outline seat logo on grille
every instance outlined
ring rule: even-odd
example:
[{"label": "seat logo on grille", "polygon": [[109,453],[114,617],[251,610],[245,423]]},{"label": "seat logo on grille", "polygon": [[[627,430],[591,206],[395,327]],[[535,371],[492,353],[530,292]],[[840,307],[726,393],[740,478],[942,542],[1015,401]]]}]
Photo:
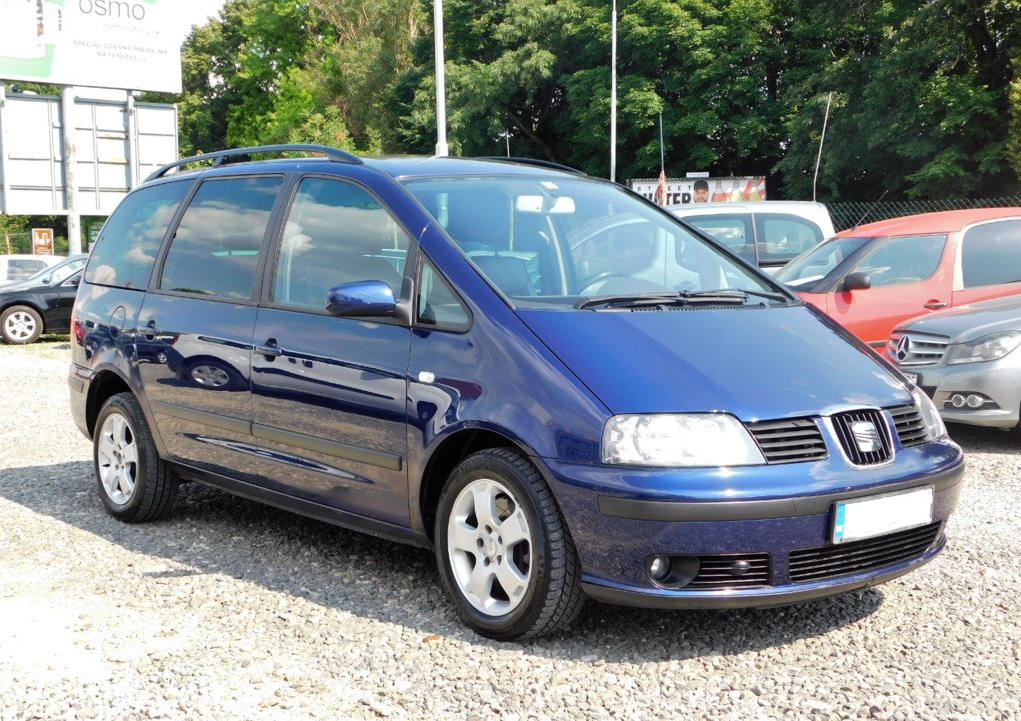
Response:
[{"label": "seat logo on grille", "polygon": [[901,361],[905,360],[908,356],[910,352],[910,337],[906,335],[900,338],[897,342],[895,352],[896,358]]},{"label": "seat logo on grille", "polygon": [[850,428],[860,452],[865,453],[870,453],[882,450],[882,444],[879,432],[875,425],[869,421],[857,421],[850,424]]}]

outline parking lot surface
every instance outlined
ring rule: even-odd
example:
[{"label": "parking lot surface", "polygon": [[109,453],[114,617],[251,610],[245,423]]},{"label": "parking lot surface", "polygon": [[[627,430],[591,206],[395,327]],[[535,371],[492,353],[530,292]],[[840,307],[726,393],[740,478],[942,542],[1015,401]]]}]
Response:
[{"label": "parking lot surface", "polygon": [[954,426],[950,433],[968,452],[966,486],[948,530],[949,546],[931,565],[879,587],[794,607],[741,611],[685,612],[619,608],[590,602],[571,631],[549,639],[506,645],[480,638],[463,626],[442,590],[432,554],[255,504],[194,483],[183,487],[175,513],[163,522],[127,526],[106,515],[94,486],[90,445],[69,419],[66,377],[70,351],[65,338],[23,347],[0,345],[0,721],[28,719],[481,719],[927,719],[971,721],[1021,719],[1021,622],[1017,509],[1021,494],[1021,439],[1008,433]]}]

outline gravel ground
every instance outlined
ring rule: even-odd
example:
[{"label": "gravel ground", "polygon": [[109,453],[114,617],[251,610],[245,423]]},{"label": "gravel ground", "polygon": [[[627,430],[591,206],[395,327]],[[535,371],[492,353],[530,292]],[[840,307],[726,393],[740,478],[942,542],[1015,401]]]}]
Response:
[{"label": "gravel ground", "polygon": [[1021,719],[1021,612],[1017,603],[1021,536],[1011,510],[1021,497],[1019,441],[1003,433],[958,427],[951,433],[968,451],[967,485],[949,529],[949,547],[937,560],[918,571],[874,589],[790,608],[728,612],[667,612],[617,608],[590,602],[570,633],[524,644],[499,644],[478,637],[461,625],[442,591],[430,552],[392,544],[248,502],[196,484],[185,486],[171,518],[155,524],[125,525],[106,515],[93,484],[90,446],[68,417],[66,338],[24,347],[0,346],[0,388],[5,401],[0,428],[0,721],[28,719],[246,719],[743,719]]}]

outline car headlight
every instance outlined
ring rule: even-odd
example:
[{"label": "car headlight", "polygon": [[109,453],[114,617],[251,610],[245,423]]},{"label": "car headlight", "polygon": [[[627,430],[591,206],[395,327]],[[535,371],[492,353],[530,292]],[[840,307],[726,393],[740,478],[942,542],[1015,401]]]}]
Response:
[{"label": "car headlight", "polygon": [[1005,356],[1021,345],[1021,332],[1015,331],[1007,331],[987,335],[970,342],[951,345],[948,352],[946,364],[954,364],[981,362],[995,360]]},{"label": "car headlight", "polygon": [[915,387],[911,392],[926,428],[929,440],[938,440],[943,438],[948,434],[944,423],[935,405],[932,401],[924,392]]},{"label": "car headlight", "polygon": [[651,414],[647,415],[621,415],[610,418],[605,425],[602,438],[602,461],[607,464],[671,467],[695,467],[734,466],[764,464],[765,460],[757,445],[741,422],[732,416],[724,414]]}]

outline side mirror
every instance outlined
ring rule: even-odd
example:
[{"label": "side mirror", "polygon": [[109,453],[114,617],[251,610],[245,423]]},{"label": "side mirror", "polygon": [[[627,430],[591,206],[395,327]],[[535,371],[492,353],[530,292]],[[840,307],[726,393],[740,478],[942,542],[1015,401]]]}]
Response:
[{"label": "side mirror", "polygon": [[77,274],[68,279],[68,284],[75,287],[79,287],[81,280],[81,274]]},{"label": "side mirror", "polygon": [[844,280],[843,289],[847,291],[870,289],[871,285],[871,279],[869,273],[862,271],[856,271],[848,273]]},{"label": "side mirror", "polygon": [[330,289],[325,309],[332,315],[341,317],[356,316],[392,316],[396,308],[396,299],[390,286],[382,281],[371,280],[348,283],[336,286]]}]

